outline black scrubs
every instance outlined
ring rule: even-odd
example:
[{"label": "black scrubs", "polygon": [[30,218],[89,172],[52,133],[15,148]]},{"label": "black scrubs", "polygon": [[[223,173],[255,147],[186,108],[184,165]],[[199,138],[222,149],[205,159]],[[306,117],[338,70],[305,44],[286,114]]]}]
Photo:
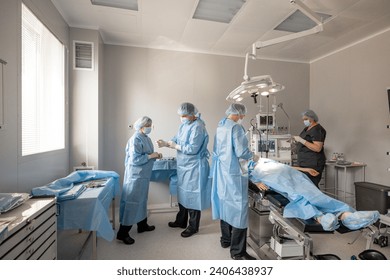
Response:
[{"label": "black scrubs", "polygon": [[[297,154],[298,158],[298,166],[305,168],[310,168],[314,169],[319,172],[319,176],[312,176],[305,172],[305,173],[310,179],[317,187],[321,179],[322,173],[324,169],[326,161],[324,150],[324,145],[319,153],[311,150],[303,144],[299,143],[297,145],[298,150]],[[309,130],[306,128],[301,132],[300,137],[311,143],[316,142],[325,142],[326,135],[326,131],[319,123]]]}]

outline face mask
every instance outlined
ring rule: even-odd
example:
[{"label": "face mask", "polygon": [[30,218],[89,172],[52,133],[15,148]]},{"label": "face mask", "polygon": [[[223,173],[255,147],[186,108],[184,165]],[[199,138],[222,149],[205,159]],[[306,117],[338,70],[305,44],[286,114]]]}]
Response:
[{"label": "face mask", "polygon": [[190,122],[190,120],[189,119],[185,117],[181,117],[180,120],[181,118],[181,123],[184,124],[189,124]]},{"label": "face mask", "polygon": [[143,131],[145,134],[149,134],[151,132],[152,128],[150,127],[145,127],[144,126]]},{"label": "face mask", "polygon": [[241,125],[243,120],[244,119],[240,119],[236,122]]},{"label": "face mask", "polygon": [[309,120],[304,120],[303,122],[305,123],[303,124],[307,127],[311,125],[309,124],[311,124]]}]

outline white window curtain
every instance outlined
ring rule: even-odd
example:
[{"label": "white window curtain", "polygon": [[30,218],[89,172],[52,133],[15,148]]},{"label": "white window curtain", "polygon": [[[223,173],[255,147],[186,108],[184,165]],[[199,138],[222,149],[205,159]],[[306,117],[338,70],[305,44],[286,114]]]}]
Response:
[{"label": "white window curtain", "polygon": [[65,51],[64,46],[38,19],[26,6],[22,4],[22,104],[22,156],[46,152],[65,148],[65,85],[64,81],[65,77]]}]

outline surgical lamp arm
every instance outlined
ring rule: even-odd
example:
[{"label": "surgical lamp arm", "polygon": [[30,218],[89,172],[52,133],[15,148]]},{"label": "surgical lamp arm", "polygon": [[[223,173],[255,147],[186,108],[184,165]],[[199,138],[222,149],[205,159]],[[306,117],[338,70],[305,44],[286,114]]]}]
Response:
[{"label": "surgical lamp arm", "polygon": [[295,33],[272,39],[265,41],[258,41],[253,44],[252,48],[260,49],[261,48],[276,44],[295,39],[299,38],[313,34],[323,31],[323,25],[321,19],[316,13],[311,10],[303,3],[299,0],[290,0],[290,3],[296,5],[301,12],[303,13],[317,24],[316,26],[310,29]]},{"label": "surgical lamp arm", "polygon": [[245,64],[244,75],[243,77],[244,81],[248,81],[249,79],[249,77],[247,73],[248,63],[249,57],[253,59],[254,61],[256,58],[256,47],[253,43],[252,48],[252,53],[246,53],[245,60]]}]

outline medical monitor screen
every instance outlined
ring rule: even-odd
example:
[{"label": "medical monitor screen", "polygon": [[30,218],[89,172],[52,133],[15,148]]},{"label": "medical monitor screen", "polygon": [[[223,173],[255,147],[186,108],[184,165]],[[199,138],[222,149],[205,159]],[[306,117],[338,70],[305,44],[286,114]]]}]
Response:
[{"label": "medical monitor screen", "polygon": [[261,129],[270,129],[275,127],[275,116],[272,114],[258,114],[257,123],[258,121],[258,128]]},{"label": "medical monitor screen", "polygon": [[259,152],[267,152],[267,142],[268,144],[268,152],[275,152],[276,148],[276,140],[274,139],[270,140],[260,140],[258,143],[258,148]]}]

